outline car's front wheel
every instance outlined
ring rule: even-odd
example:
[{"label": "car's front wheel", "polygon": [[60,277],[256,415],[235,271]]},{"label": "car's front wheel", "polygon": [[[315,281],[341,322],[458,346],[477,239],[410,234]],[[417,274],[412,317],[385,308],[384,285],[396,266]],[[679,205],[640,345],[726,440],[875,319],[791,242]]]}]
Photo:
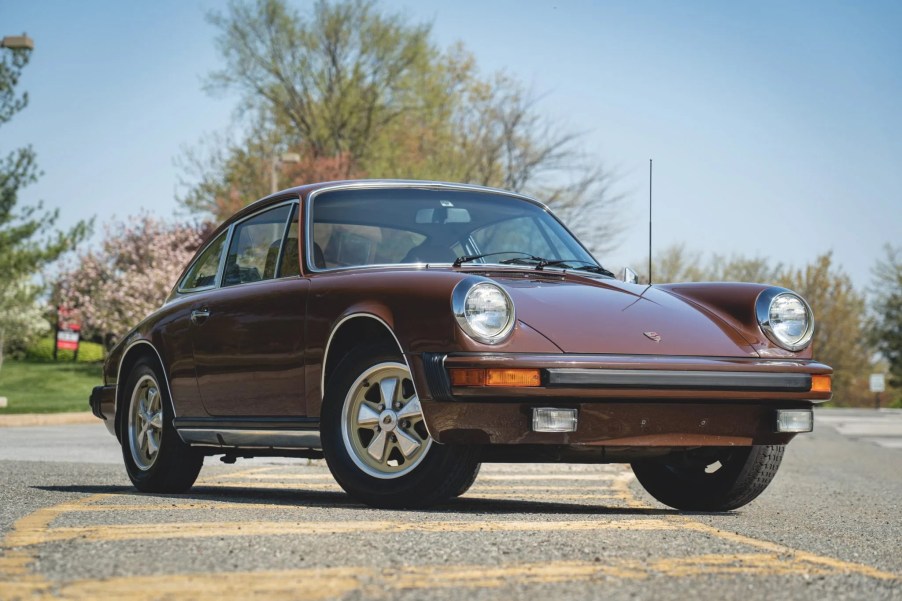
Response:
[{"label": "car's front wheel", "polygon": [[157,368],[149,361],[139,360],[126,379],[125,393],[121,400],[125,403],[124,410],[120,417],[120,437],[124,462],[128,475],[137,489],[144,492],[165,493],[185,492],[193,485],[203,464],[203,455],[182,441],[172,424],[173,414],[172,405]]},{"label": "car's front wheel", "polygon": [[780,465],[784,452],[785,446],[762,446],[701,449],[673,454],[665,458],[633,462],[632,468],[638,480],[649,494],[662,503],[680,510],[693,511],[729,511],[745,505],[760,495],[773,479]]},{"label": "car's front wheel", "polygon": [[417,508],[429,506],[449,499],[471,483],[478,464],[472,451],[463,447],[438,444],[429,435],[409,369],[398,352],[390,347],[364,347],[354,351],[342,360],[327,388],[321,415],[323,452],[332,474],[345,491],[362,502],[376,507],[399,508]]}]

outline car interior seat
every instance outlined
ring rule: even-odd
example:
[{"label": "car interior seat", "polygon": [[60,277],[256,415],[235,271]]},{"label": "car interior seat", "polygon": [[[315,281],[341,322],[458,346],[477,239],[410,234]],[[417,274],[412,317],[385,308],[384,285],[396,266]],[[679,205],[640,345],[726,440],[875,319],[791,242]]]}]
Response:
[{"label": "car interior seat", "polygon": [[450,250],[448,246],[433,243],[427,240],[410,250],[401,261],[401,263],[451,263],[456,259],[456,255]]}]

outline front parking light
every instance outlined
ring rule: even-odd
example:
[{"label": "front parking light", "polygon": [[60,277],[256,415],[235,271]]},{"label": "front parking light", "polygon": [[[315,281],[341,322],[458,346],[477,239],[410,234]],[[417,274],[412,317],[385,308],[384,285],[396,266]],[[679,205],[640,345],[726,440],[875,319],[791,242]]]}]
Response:
[{"label": "front parking light", "polygon": [[776,431],[783,433],[794,433],[811,432],[813,429],[813,414],[811,410],[777,410]]},{"label": "front parking light", "polygon": [[577,409],[551,408],[534,408],[532,428],[534,432],[574,432],[577,428]]}]

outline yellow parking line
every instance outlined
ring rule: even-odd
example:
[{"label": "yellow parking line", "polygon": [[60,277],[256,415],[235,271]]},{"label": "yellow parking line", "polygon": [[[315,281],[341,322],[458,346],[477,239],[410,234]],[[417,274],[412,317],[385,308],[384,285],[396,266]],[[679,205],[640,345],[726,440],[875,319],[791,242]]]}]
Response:
[{"label": "yellow parking line", "polygon": [[522,494],[514,492],[508,493],[485,493],[478,490],[476,491],[469,491],[461,498],[469,500],[484,499],[498,499],[527,502],[548,501],[574,501],[597,500],[621,500],[621,497],[617,495],[593,494],[562,494],[549,492],[542,494]]},{"label": "yellow parking line", "polygon": [[[114,596],[136,600],[156,598],[193,599],[264,595],[270,598],[320,599],[338,596],[353,590],[372,591],[458,587],[467,588],[579,581],[603,578],[639,579],[659,575],[677,577],[738,574],[756,576],[779,575],[825,575],[855,573],[880,580],[902,580],[897,574],[718,529],[684,516],[619,518],[567,521],[519,521],[363,522],[206,522],[100,525],[80,527],[49,527],[55,518],[65,513],[78,512],[268,508],[293,510],[305,507],[293,504],[251,504],[207,501],[183,503],[167,497],[162,504],[117,504],[117,494],[99,494],[39,510],[18,520],[0,543],[0,599],[56,594],[65,599],[80,600]],[[76,581],[68,584],[52,583],[33,571],[37,544],[76,539],[87,542],[218,537],[339,534],[353,532],[429,532],[599,531],[616,529],[646,531],[682,530],[700,533],[761,551],[754,553],[733,553],[636,560],[618,559],[601,562],[557,561],[490,566],[480,565],[434,565],[383,570],[356,566],[261,572],[183,574]],[[570,495],[551,492],[542,495],[516,494],[525,490],[548,490],[548,486],[510,486],[510,496],[480,491],[479,483],[470,494],[477,496],[553,500],[571,497],[618,500],[635,509],[652,507],[634,497],[629,486],[633,476],[629,473],[577,474],[492,473],[481,476],[479,481],[604,481],[597,495]],[[212,486],[221,485],[220,478],[242,480],[233,484],[240,487],[280,489],[278,482],[258,482],[272,478],[298,480],[294,486],[336,489],[329,474],[276,474],[285,466],[274,466],[212,476],[198,483]],[[486,490],[505,490],[509,487],[484,485]],[[572,490],[578,487],[564,485],[559,490]]]},{"label": "yellow parking line", "polygon": [[611,486],[614,491],[622,501],[626,503],[627,507],[635,509],[652,509],[652,506],[635,498],[629,486],[635,477],[631,470],[622,473],[612,481]]},{"label": "yellow parking line", "polygon": [[58,598],[70,601],[103,598],[117,598],[129,601],[140,601],[163,598],[174,600],[264,597],[272,600],[291,599],[303,601],[318,601],[359,591],[363,597],[382,596],[391,591],[427,591],[442,588],[476,589],[508,587],[513,584],[532,585],[595,581],[604,579],[641,580],[653,577],[669,577],[682,578],[714,575],[749,576],[831,576],[838,572],[802,560],[786,559],[771,553],[754,554],[713,554],[650,560],[608,559],[596,562],[576,561],[553,561],[490,566],[475,564],[412,566],[384,569],[359,566],[226,573],[172,574],[164,576],[134,576],[72,582],[57,588]]},{"label": "yellow parking line", "polygon": [[223,474],[216,476],[211,476],[210,480],[223,480],[256,479],[267,480],[271,479],[278,480],[282,480],[319,481],[324,480],[334,482],[334,477],[330,474],[294,474],[272,473],[255,473],[252,469],[244,472],[230,473]]},{"label": "yellow parking line", "polygon": [[898,575],[883,571],[866,565],[844,561],[799,550],[779,544],[750,537],[736,533],[721,530],[694,520],[678,516],[670,519],[675,522],[682,523],[685,529],[712,535],[721,539],[740,544],[766,550],[772,553],[785,556],[789,555],[797,560],[813,564],[830,567],[838,571],[859,573],[876,579],[898,579]]},{"label": "yellow parking line", "polygon": [[[619,492],[603,488],[598,488],[598,493],[577,493],[555,492],[560,489],[544,487],[533,487],[531,492],[521,492],[524,487],[482,487],[476,486],[465,494],[462,499],[476,499],[476,498],[521,500],[525,502],[554,499],[559,500],[625,500]],[[223,481],[210,486],[232,487],[243,489],[283,491],[314,492],[344,492],[338,485],[328,485],[268,482],[264,483],[256,482],[239,482]],[[559,490],[586,490],[583,488],[567,487]],[[511,492],[490,492],[493,491],[506,490]]]},{"label": "yellow parking line", "polygon": [[[35,535],[46,531],[52,521],[65,511],[58,505],[38,510],[17,520],[11,529],[0,542],[0,599],[14,599],[49,590],[50,584],[43,576],[34,572],[32,567],[36,558],[35,549],[24,549],[29,545],[24,540],[29,539]],[[65,505],[88,505],[111,496],[107,494],[95,494]]]},{"label": "yellow parking line", "polygon": [[[559,481],[563,480],[586,481],[611,481],[623,476],[619,474],[597,474],[585,473],[563,474],[506,473],[491,473],[479,475],[477,482],[488,481]],[[258,468],[267,472],[249,470],[241,472],[221,474],[209,477],[209,481],[224,480],[253,479],[257,480],[316,481],[325,480],[334,482],[334,477],[330,474],[307,474],[285,473],[272,473],[276,468]]]},{"label": "yellow parking line", "polygon": [[283,504],[263,503],[235,503],[225,502],[166,504],[105,504],[93,504],[81,506],[73,505],[61,505],[62,513],[97,513],[119,511],[163,511],[174,510],[179,511],[202,510],[234,510],[245,509],[286,510],[295,511],[301,509],[308,509],[309,507],[289,501]]},{"label": "yellow parking line", "polygon": [[280,482],[276,481],[268,482],[240,481],[223,480],[215,482],[207,482],[197,486],[214,488],[219,487],[226,488],[264,490],[282,491],[335,492],[343,492],[339,485],[335,484],[304,483],[300,482]]},{"label": "yellow parking line", "polygon": [[38,545],[43,543],[76,539],[87,542],[159,539],[292,535],[317,535],[370,532],[387,533],[411,532],[430,533],[467,532],[560,531],[587,531],[619,529],[626,530],[679,530],[679,524],[655,518],[645,519],[607,519],[568,521],[454,521],[432,522],[427,521],[409,522],[387,521],[286,522],[282,521],[226,522],[182,522],[100,525],[52,528],[19,532],[16,541],[18,546]]},{"label": "yellow parking line", "polygon": [[519,474],[498,474],[492,473],[478,476],[477,482],[486,481],[532,481],[536,480],[543,481],[573,480],[578,481],[611,481],[621,477],[621,474],[606,473],[598,474],[577,473],[571,474],[529,474],[525,473]]},{"label": "yellow parking line", "polygon": [[507,491],[511,492],[522,491],[578,491],[597,490],[603,492],[608,492],[608,488],[604,486],[594,487],[590,487],[586,485],[559,485],[555,484],[543,485],[516,485],[513,487],[510,485],[485,485],[478,482],[468,491],[468,493],[488,491]]}]

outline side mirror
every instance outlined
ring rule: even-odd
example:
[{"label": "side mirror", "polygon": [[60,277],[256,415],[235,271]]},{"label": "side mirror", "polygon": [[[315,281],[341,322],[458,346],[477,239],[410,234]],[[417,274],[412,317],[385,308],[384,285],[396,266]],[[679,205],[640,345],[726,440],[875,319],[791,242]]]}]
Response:
[{"label": "side mirror", "polygon": [[625,267],[620,271],[619,279],[626,283],[634,284],[638,284],[638,274],[634,270],[629,267]]}]

